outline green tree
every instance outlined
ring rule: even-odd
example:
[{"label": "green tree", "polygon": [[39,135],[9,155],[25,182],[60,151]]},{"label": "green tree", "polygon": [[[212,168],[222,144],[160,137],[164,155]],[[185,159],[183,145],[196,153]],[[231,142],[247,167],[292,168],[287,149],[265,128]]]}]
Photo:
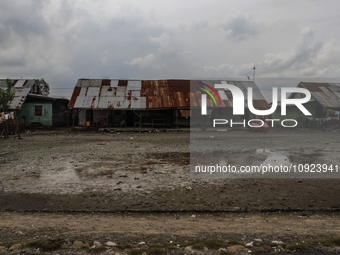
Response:
[{"label": "green tree", "polygon": [[43,95],[47,96],[50,92],[50,88],[48,83],[44,80],[44,78],[39,79],[41,80],[37,79],[36,80],[36,81],[40,89],[41,90]]},{"label": "green tree", "polygon": [[0,106],[3,112],[7,112],[9,108],[9,103],[13,100],[15,93],[16,92],[11,90],[11,89],[13,86],[13,81],[8,78],[6,80],[7,88],[5,89],[0,88]]}]

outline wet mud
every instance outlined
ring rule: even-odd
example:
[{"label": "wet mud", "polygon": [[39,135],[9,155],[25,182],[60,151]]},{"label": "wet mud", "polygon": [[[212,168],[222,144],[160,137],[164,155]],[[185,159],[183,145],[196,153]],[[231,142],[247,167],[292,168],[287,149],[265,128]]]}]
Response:
[{"label": "wet mud", "polygon": [[[151,212],[184,211],[250,211],[329,210],[336,211],[340,209],[340,184],[337,178],[325,179],[321,178],[315,179],[302,178],[286,179],[275,178],[257,179],[242,175],[238,178],[212,178],[194,179],[190,177],[190,149],[193,157],[202,162],[258,165],[264,162],[301,163],[312,163],[325,162],[336,165],[339,161],[339,133],[304,130],[287,131],[283,130],[273,130],[268,133],[252,133],[248,131],[216,132],[199,132],[194,149],[190,141],[190,132],[133,133],[113,133],[71,132],[66,129],[49,131],[39,131],[23,135],[23,140],[1,140],[2,148],[0,154],[1,179],[0,184],[0,210],[35,211],[145,211]],[[205,151],[201,150],[199,145],[205,145]],[[213,141],[211,148],[206,141]]]}]

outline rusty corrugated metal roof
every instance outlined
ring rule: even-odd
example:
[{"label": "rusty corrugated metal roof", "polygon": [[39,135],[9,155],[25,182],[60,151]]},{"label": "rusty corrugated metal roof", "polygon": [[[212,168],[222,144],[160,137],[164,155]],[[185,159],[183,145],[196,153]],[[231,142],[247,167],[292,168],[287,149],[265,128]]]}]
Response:
[{"label": "rusty corrugated metal roof", "polygon": [[337,109],[340,108],[340,83],[322,83],[304,82],[300,82],[299,86],[297,87],[302,87],[309,90],[316,101],[317,101],[323,106],[327,108],[333,108]]},{"label": "rusty corrugated metal roof", "polygon": [[[195,82],[205,83],[213,87],[216,84],[226,83],[233,84],[245,92],[245,101],[247,98],[247,87],[253,87],[253,103],[255,108],[269,108],[269,106],[256,85],[253,81],[243,81],[199,80],[198,81],[188,80],[117,80],[111,79],[101,80],[79,79],[76,85],[72,96],[68,106],[70,108],[107,109],[147,109],[170,108],[177,108],[200,107],[201,103],[201,91],[195,88],[200,84],[195,84]],[[219,91],[223,103],[222,107],[232,107],[232,94],[228,91]],[[207,107],[214,107],[214,101],[208,96]]]},{"label": "rusty corrugated metal roof", "polygon": [[[37,84],[36,85],[36,80],[32,79],[15,79],[11,81],[13,81],[14,85],[11,89],[15,91],[15,95],[13,99],[10,103],[9,105],[9,109],[21,109],[22,106],[25,101],[28,94],[29,93],[37,94],[41,94]],[[5,79],[0,79],[0,88],[5,89],[7,88],[7,84]],[[37,86],[37,88],[34,87]]]}]

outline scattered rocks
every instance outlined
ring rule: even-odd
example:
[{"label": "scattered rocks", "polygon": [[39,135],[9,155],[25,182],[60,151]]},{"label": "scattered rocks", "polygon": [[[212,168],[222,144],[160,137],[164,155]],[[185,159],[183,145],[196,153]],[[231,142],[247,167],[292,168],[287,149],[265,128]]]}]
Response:
[{"label": "scattered rocks", "polygon": [[241,245],[232,245],[234,246],[230,246],[228,249],[232,252],[237,252],[237,250],[242,249],[245,247]]},{"label": "scattered rocks", "polygon": [[85,243],[81,241],[75,241],[73,244],[73,248],[79,248],[77,249],[85,248],[89,248],[89,244],[87,243]]},{"label": "scattered rocks", "polygon": [[113,242],[109,241],[106,243],[106,246],[112,247],[117,246],[117,244]]},{"label": "scattered rocks", "polygon": [[96,247],[103,245],[98,241],[94,241],[93,246]]},{"label": "scattered rocks", "polygon": [[17,250],[22,248],[22,245],[20,244],[16,244],[12,245],[9,249],[9,251]]},{"label": "scattered rocks", "polygon": [[264,251],[265,250],[259,247],[253,247],[251,248],[250,248],[253,253],[260,253]]},{"label": "scattered rocks", "polygon": [[272,241],[272,244],[283,244],[283,242],[281,241]]},{"label": "scattered rocks", "polygon": [[185,251],[192,251],[193,249],[193,247],[191,246],[187,246],[186,248],[185,246]]},{"label": "scattered rocks", "polygon": [[72,243],[68,241],[67,241],[61,245],[62,250],[63,249],[67,249],[71,247],[72,245]]},{"label": "scattered rocks", "polygon": [[265,252],[269,252],[273,251],[273,248],[269,246],[265,246],[264,248]]},{"label": "scattered rocks", "polygon": [[277,248],[281,251],[285,251],[285,247],[284,249],[281,245],[277,246]]},{"label": "scattered rocks", "polygon": [[263,244],[263,240],[261,239],[254,239],[253,244],[253,246],[261,246]]}]

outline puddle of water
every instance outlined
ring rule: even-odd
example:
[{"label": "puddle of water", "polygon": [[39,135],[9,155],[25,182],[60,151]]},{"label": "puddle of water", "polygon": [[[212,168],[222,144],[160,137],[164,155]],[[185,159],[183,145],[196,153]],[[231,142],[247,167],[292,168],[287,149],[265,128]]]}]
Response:
[{"label": "puddle of water", "polygon": [[267,153],[272,153],[270,150],[266,149],[256,149],[256,153],[255,151],[256,154]]},{"label": "puddle of water", "polygon": [[291,163],[287,155],[282,154],[278,153],[273,153],[269,155],[263,163],[263,165],[268,165],[270,164],[272,166],[277,166],[284,165],[282,166],[288,165],[292,164]]},{"label": "puddle of water", "polygon": [[[39,186],[50,191],[57,191],[63,193],[80,193],[86,191],[98,189],[111,191],[115,190],[128,191],[134,190],[147,192],[156,188],[173,188],[181,177],[183,177],[189,171],[183,171],[182,161],[177,165],[175,159],[168,163],[166,160],[154,159],[146,159],[141,162],[137,160],[129,159],[128,160],[106,161],[94,161],[83,163],[65,163],[65,170],[59,170],[45,171],[39,180]],[[189,163],[189,158],[185,160]]]},{"label": "puddle of water", "polygon": [[243,165],[260,165],[267,157],[267,155],[217,155],[211,156],[213,155],[202,156],[198,158],[191,158],[191,164],[198,165],[215,165],[217,164],[221,166],[230,165],[240,166]]}]

